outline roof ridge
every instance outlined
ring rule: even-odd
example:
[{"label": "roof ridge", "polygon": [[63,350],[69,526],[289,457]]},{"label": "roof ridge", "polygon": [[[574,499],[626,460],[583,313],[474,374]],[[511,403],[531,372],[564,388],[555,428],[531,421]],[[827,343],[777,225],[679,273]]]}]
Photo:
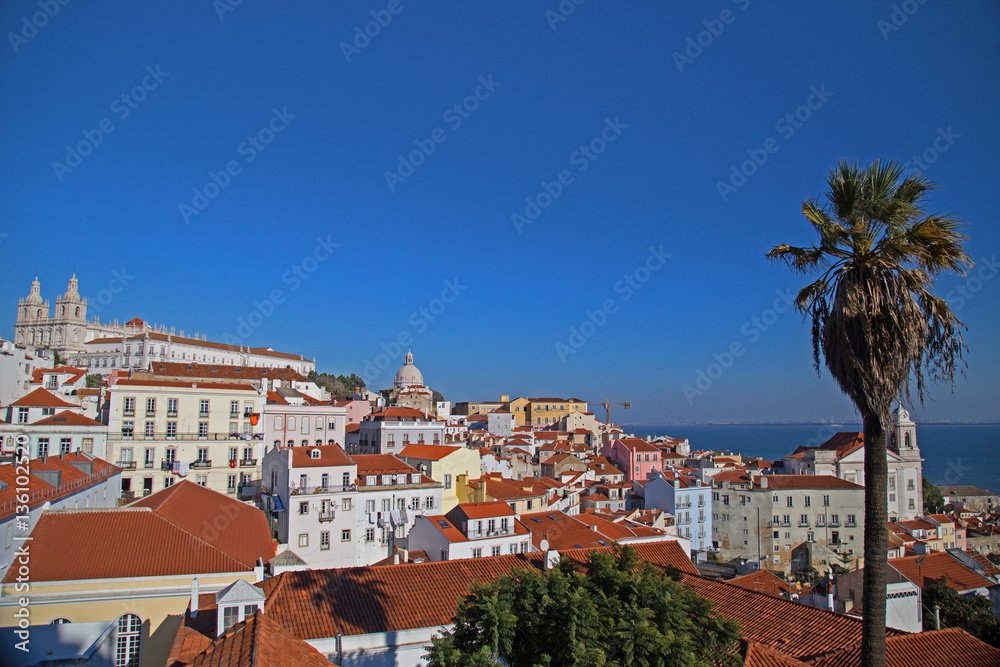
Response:
[{"label": "roof ridge", "polygon": [[[192,533],[181,526],[167,519],[157,512],[147,507],[147,508],[155,517],[170,526],[203,544],[207,545],[210,549],[242,567],[247,567],[247,564],[240,560],[235,556],[221,549],[204,539]],[[257,563],[254,563],[251,568],[255,567]]]}]

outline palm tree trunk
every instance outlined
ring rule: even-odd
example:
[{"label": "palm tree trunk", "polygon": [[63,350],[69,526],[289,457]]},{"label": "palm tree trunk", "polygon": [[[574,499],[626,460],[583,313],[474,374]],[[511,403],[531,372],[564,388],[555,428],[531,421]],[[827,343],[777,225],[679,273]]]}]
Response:
[{"label": "palm tree trunk", "polygon": [[864,667],[886,667],[886,587],[888,538],[887,483],[888,472],[886,448],[886,435],[882,415],[868,415],[863,416],[865,452],[865,506],[863,596],[863,628],[861,654]]}]

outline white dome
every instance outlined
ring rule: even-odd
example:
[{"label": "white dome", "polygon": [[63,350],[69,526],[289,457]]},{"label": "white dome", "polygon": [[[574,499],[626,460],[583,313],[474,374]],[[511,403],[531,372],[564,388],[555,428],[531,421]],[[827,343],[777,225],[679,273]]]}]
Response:
[{"label": "white dome", "polygon": [[406,355],[404,365],[396,372],[394,383],[394,388],[403,388],[414,385],[423,385],[423,378],[421,373],[413,363],[413,355],[409,350]]}]

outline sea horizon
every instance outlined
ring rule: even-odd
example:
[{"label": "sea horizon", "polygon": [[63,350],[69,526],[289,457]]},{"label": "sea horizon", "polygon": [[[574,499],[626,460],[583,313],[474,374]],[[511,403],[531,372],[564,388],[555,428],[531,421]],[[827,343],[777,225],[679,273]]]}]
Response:
[{"label": "sea horizon", "polygon": [[[767,460],[780,460],[789,455],[799,446],[820,446],[839,431],[863,430],[861,425],[848,420],[843,422],[831,421],[777,422],[624,423],[619,425],[627,432],[640,437],[661,436],[688,438],[693,450],[716,450],[763,458]],[[927,421],[918,423],[916,428],[917,444],[923,459],[923,476],[937,486],[969,485],[1000,493],[1000,421]]]}]

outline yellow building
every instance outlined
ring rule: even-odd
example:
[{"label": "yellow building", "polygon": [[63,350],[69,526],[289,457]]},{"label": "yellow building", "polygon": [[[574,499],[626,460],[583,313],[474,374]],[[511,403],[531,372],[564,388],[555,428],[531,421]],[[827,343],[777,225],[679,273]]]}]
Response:
[{"label": "yellow building", "polygon": [[435,481],[442,484],[442,495],[441,514],[445,514],[460,503],[467,502],[467,483],[469,479],[477,479],[482,475],[480,454],[478,450],[459,446],[451,446],[410,444],[398,454],[408,464],[420,470]]},{"label": "yellow building", "polygon": [[576,398],[566,399],[548,397],[526,398],[526,423],[520,425],[543,425],[556,423],[572,412],[587,413],[587,403]]},{"label": "yellow building", "polygon": [[16,559],[0,584],[0,627],[17,626],[23,618],[31,625],[46,625],[55,622],[117,622],[116,655],[121,665],[138,655],[142,665],[163,667],[182,618],[191,599],[193,580],[197,578],[198,593],[215,593],[239,579],[253,583],[263,578],[263,565],[274,553],[265,515],[255,508],[187,481],[121,508],[44,511],[26,543],[27,554]]}]

